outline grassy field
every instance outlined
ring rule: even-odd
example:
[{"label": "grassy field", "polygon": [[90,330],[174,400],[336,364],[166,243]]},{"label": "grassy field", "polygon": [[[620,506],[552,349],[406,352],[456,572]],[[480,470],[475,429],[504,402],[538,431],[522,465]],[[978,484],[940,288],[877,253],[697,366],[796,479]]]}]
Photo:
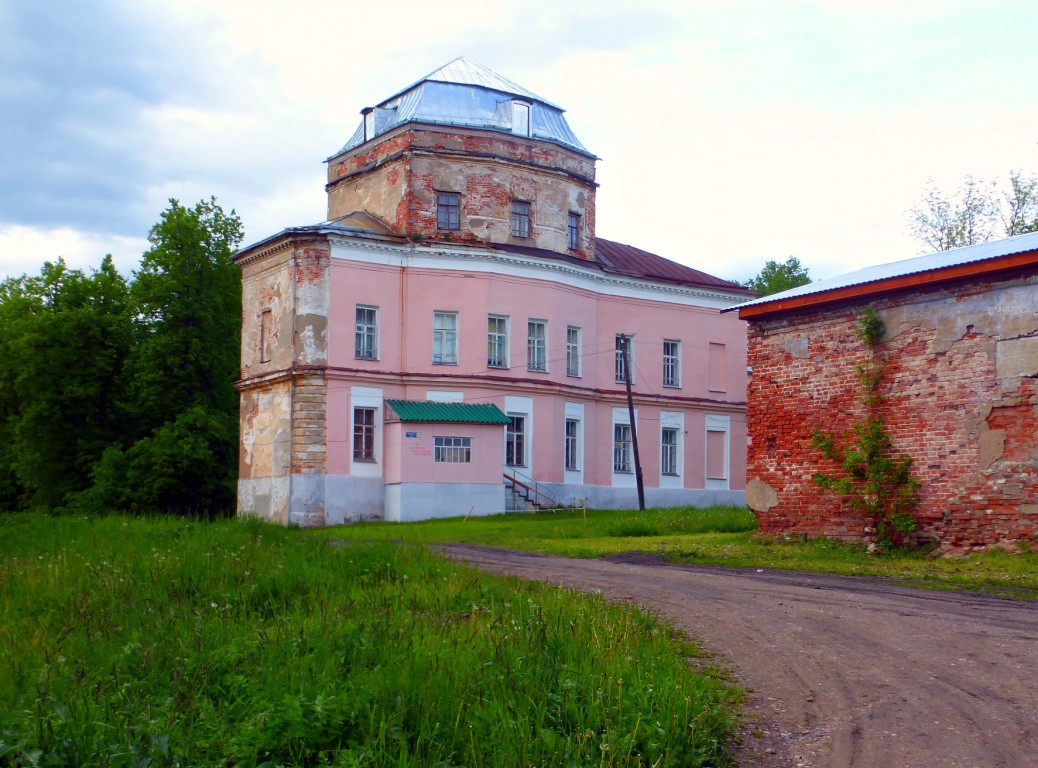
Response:
[{"label": "grassy field", "polygon": [[157,766],[219,765],[234,766],[719,766],[725,763],[725,746],[739,694],[708,668],[689,663],[700,652],[663,624],[638,611],[547,586],[482,575],[442,560],[415,546],[344,541],[343,530],[316,533],[250,523],[196,523],[174,520],[95,519],[0,515],[0,765]]},{"label": "grassy field", "polygon": [[787,543],[755,536],[756,521],[747,508],[717,507],[704,509],[666,509],[639,511],[572,511],[504,515],[482,518],[437,520],[411,524],[373,523],[320,531],[315,535],[366,540],[393,539],[414,542],[459,542],[576,557],[597,557],[632,551],[655,553],[676,562],[742,567],[784,569],[887,578],[910,585],[982,591],[1014,598],[1038,599],[1038,553],[1009,554],[992,552],[961,558],[927,560],[924,552],[894,551],[871,557],[860,547],[819,539],[807,542]]}]

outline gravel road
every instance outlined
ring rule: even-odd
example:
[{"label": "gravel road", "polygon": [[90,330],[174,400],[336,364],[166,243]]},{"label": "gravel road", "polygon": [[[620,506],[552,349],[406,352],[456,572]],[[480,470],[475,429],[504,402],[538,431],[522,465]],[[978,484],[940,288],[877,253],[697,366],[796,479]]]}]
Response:
[{"label": "gravel road", "polygon": [[728,664],[741,684],[750,689],[738,758],[741,768],[1038,768],[1038,605],[973,594],[901,588],[873,580],[802,573],[669,565],[651,556],[633,555],[598,560],[579,560],[452,544],[445,553],[484,570],[540,580],[635,603],[659,612]]}]

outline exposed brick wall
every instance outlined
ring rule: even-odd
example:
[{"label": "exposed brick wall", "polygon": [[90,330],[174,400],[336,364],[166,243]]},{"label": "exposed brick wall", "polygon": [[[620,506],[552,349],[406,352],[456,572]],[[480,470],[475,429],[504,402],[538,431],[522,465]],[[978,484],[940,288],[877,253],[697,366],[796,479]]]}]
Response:
[{"label": "exposed brick wall", "polygon": [[[542,140],[490,132],[407,126],[331,160],[328,171],[328,219],[333,219],[363,209],[374,215],[398,233],[433,240],[443,239],[520,244],[567,253],[568,215],[571,210],[582,217],[579,248],[571,252],[582,258],[592,258],[595,227],[595,159]],[[437,230],[436,192],[455,192],[461,195],[461,229],[447,233]],[[531,237],[514,239],[511,234],[511,202],[517,199],[531,202]]]},{"label": "exposed brick wall", "polygon": [[295,376],[292,397],[292,455],[291,470],[292,474],[303,474],[324,475],[326,471],[327,421],[327,385],[325,376],[323,372]]},{"label": "exposed brick wall", "polygon": [[[1038,540],[1038,278],[1033,274],[973,285],[963,284],[890,296],[872,302],[888,330],[878,350],[885,367],[880,414],[886,421],[897,451],[913,458],[913,473],[921,482],[920,503],[916,513],[921,535],[957,546],[976,546],[1012,539]],[[758,515],[763,533],[792,532],[843,539],[866,539],[867,520],[840,498],[815,486],[815,472],[835,472],[837,467],[809,446],[813,429],[844,435],[864,414],[856,366],[865,359],[864,343],[855,335],[861,305],[844,304],[824,311],[791,313],[749,323],[749,361],[753,369],[748,399],[750,505]]]}]

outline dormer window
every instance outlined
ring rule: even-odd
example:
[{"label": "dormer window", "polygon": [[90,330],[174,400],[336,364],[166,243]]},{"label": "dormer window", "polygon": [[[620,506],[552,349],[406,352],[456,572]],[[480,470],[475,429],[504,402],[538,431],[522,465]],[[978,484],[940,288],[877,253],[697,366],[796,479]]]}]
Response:
[{"label": "dormer window", "polygon": [[364,131],[364,141],[371,140],[375,135],[375,112],[374,108],[367,108],[362,111]]},{"label": "dormer window", "polygon": [[530,116],[531,106],[529,103],[518,101],[512,101],[512,133],[523,136],[530,136]]}]

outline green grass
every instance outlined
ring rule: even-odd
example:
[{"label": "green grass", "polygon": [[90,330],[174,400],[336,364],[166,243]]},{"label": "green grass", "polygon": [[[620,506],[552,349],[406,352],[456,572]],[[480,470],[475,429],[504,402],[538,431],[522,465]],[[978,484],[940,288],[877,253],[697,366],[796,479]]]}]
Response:
[{"label": "green grass", "polygon": [[891,551],[878,556],[867,554],[862,547],[822,539],[789,543],[756,536],[756,520],[746,508],[713,507],[703,509],[685,508],[638,511],[586,511],[568,511],[501,515],[484,518],[435,520],[408,524],[372,523],[319,532],[315,535],[378,540],[388,538],[425,543],[460,542],[575,557],[599,557],[635,551],[657,554],[674,562],[753,568],[795,570],[885,578],[915,586],[980,591],[1010,597],[1038,600],[1038,553],[1028,552],[1012,555],[999,552],[976,554],[963,558],[929,560],[919,551]]},{"label": "green grass", "polygon": [[707,667],[696,671],[689,662],[701,653],[664,624],[639,611],[552,587],[479,574],[409,545],[341,541],[344,528],[327,534],[236,522],[208,524],[174,520],[92,519],[13,515],[0,517],[0,765],[163,766],[183,765],[488,766],[721,766],[738,694]]}]

